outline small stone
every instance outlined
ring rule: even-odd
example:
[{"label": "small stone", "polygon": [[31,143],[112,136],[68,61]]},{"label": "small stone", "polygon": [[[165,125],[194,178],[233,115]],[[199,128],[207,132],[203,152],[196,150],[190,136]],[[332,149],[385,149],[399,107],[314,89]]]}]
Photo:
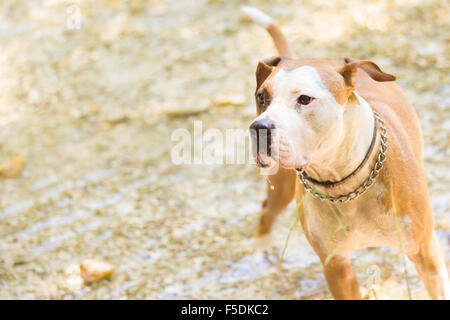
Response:
[{"label": "small stone", "polygon": [[233,93],[223,94],[219,94],[215,97],[214,101],[214,105],[217,106],[242,106],[246,104],[247,102],[246,96],[241,93],[237,93],[235,92]]},{"label": "small stone", "polygon": [[115,265],[104,261],[93,259],[84,259],[80,264],[80,270],[81,276],[85,282],[93,282],[109,278],[113,275],[116,267]]},{"label": "small stone", "polygon": [[105,131],[111,129],[112,126],[110,122],[106,121],[103,121],[100,126],[100,130],[103,131]]},{"label": "small stone", "polygon": [[167,116],[172,117],[184,117],[196,115],[207,111],[208,109],[204,107],[200,107],[196,108],[197,107],[193,107],[191,108],[183,108],[175,109],[177,108],[169,109],[165,109],[164,112]]},{"label": "small stone", "polygon": [[3,176],[7,178],[17,178],[20,176],[25,164],[25,158],[22,156],[15,156],[13,157],[12,157],[7,161],[1,164],[0,165],[0,176]]}]

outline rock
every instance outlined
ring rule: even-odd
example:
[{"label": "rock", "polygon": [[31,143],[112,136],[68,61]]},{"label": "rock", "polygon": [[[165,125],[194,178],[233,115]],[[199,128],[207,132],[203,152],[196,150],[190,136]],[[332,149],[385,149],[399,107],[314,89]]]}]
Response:
[{"label": "rock", "polygon": [[161,106],[161,109],[166,116],[171,117],[183,117],[194,116],[208,111],[211,105],[211,100],[208,98],[199,98],[191,97],[193,98],[182,99],[178,98],[170,102],[165,105]]},{"label": "rock", "polygon": [[184,117],[201,114],[202,113],[208,111],[208,108],[204,107],[193,107],[191,108],[181,108],[175,109],[177,108],[169,109],[165,109],[164,112],[167,116],[172,117]]},{"label": "rock", "polygon": [[246,104],[247,100],[245,95],[241,93],[233,92],[235,93],[221,94],[217,94],[214,100],[214,105],[217,106],[242,106]]},{"label": "rock", "polygon": [[104,261],[93,259],[86,259],[80,262],[80,270],[81,276],[85,282],[93,282],[109,278],[114,274],[116,266],[113,264]]},{"label": "rock", "polygon": [[1,164],[0,165],[0,176],[3,176],[7,178],[17,178],[20,176],[25,164],[25,158],[22,156],[15,156],[13,157],[12,157],[7,161]]}]

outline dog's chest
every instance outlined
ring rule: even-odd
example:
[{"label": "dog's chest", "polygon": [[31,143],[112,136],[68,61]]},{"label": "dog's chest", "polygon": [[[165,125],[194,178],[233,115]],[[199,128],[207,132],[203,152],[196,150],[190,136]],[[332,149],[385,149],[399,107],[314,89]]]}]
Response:
[{"label": "dog's chest", "polygon": [[357,199],[345,204],[339,204],[332,206],[322,201],[316,199],[305,202],[306,216],[305,218],[307,230],[311,239],[315,242],[319,244],[321,249],[327,254],[336,254],[347,255],[359,249],[370,247],[388,246],[409,250],[411,246],[411,224],[408,218],[398,218],[392,209],[389,210],[385,208],[381,200],[386,191],[382,183],[375,183],[368,191]]}]

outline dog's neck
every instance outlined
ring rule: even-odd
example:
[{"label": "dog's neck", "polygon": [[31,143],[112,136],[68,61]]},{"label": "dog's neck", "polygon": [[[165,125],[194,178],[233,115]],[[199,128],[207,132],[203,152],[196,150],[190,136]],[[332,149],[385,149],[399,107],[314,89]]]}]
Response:
[{"label": "dog's neck", "polygon": [[346,177],[356,170],[366,156],[372,142],[375,122],[375,119],[372,110],[369,105],[364,99],[354,92],[344,107],[343,122],[343,129],[337,142],[325,150],[320,151],[314,154],[306,171],[309,176],[318,181],[329,181],[334,182],[339,181]]}]

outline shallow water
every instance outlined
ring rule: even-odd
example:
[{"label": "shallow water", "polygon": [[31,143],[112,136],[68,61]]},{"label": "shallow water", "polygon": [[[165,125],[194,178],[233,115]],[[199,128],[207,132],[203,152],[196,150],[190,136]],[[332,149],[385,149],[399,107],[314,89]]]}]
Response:
[{"label": "shallow water", "polygon": [[[0,298],[63,299],[217,298],[330,299],[318,260],[298,227],[293,231],[282,263],[278,263],[291,225],[295,220],[293,204],[277,221],[270,240],[263,244],[254,237],[260,205],[265,195],[265,182],[252,165],[173,165],[169,153],[175,144],[170,137],[175,128],[185,128],[193,133],[195,120],[202,120],[204,129],[246,129],[253,117],[254,68],[258,59],[275,54],[272,44],[264,32],[241,17],[238,3],[223,1],[151,1],[147,3],[131,0],[127,6],[118,1],[79,2],[85,15],[80,30],[66,30],[65,25],[65,4],[50,2],[6,1],[0,5],[7,29],[2,29],[0,128],[0,163],[15,154],[23,154],[28,163],[19,179],[0,179]],[[388,4],[377,1],[377,9],[369,9],[357,1],[316,2],[302,5],[302,23],[296,17],[293,1],[256,2],[259,6],[277,16],[297,52],[309,57],[337,57],[346,55],[370,57],[399,78],[399,83],[415,106],[422,124],[425,142],[424,164],[436,219],[437,235],[448,266],[450,262],[449,172],[449,102],[448,63],[442,38],[448,31],[442,16],[443,3],[436,1]],[[407,298],[404,272],[400,254],[388,247],[355,252],[353,263],[366,296],[374,273],[376,298]],[[77,265],[85,258],[102,259],[118,265],[112,279],[84,285]],[[413,298],[426,298],[426,292],[410,262],[406,269],[410,277]],[[329,31],[329,23],[338,23],[340,17],[347,17],[339,30]],[[370,16],[374,23],[367,25],[359,16],[361,12]],[[10,37],[10,27],[22,37]]]}]

